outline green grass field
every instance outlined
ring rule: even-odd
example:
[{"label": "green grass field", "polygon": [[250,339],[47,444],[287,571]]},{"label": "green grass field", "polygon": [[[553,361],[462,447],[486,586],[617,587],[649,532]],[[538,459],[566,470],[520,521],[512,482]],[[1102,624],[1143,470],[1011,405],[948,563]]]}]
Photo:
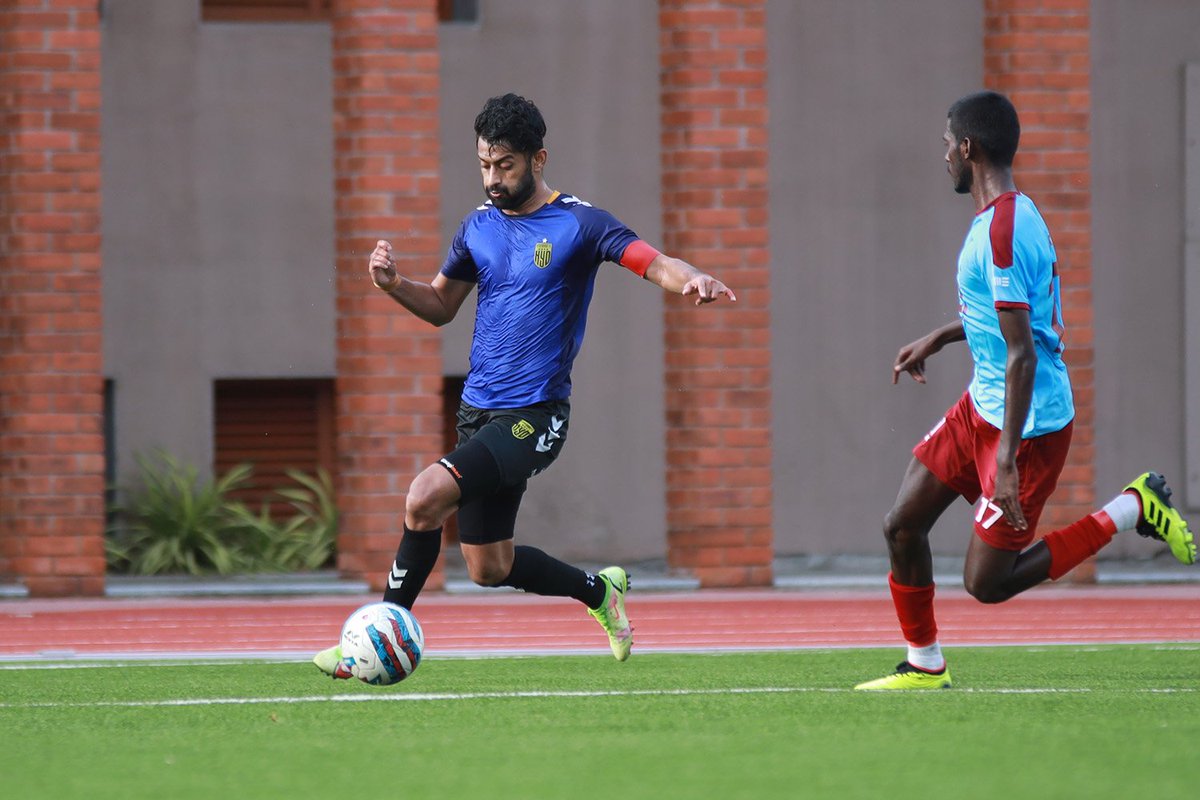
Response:
[{"label": "green grass field", "polygon": [[427,660],[409,682],[383,689],[325,679],[306,663],[99,666],[72,669],[0,669],[0,794],[9,798],[334,798],[891,798],[1190,798],[1198,795],[1196,742],[1200,739],[1200,645],[952,649],[956,689],[912,695],[854,693],[845,687],[890,669],[902,654],[897,650],[853,650],[721,655],[639,655],[623,665],[602,657]]}]

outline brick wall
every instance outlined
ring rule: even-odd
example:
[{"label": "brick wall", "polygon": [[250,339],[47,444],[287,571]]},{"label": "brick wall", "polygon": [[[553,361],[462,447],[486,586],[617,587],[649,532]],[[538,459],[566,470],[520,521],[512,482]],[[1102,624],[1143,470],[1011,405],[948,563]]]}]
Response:
[{"label": "brick wall", "polygon": [[[365,265],[377,239],[391,240],[400,272],[415,277],[427,277],[440,261],[438,141],[439,63],[435,0],[334,0],[333,11],[334,100],[337,282],[337,406],[338,496],[342,515],[338,561],[344,575],[367,578],[374,589],[381,589],[401,535],[406,487],[418,472],[441,455],[441,346],[437,330],[412,316],[372,286]],[[443,581],[439,570],[427,586],[437,588]]]},{"label": "brick wall", "polygon": [[660,0],[662,163],[665,251],[721,278],[738,295],[738,303],[695,308],[690,299],[665,297],[668,531],[669,565],[691,571],[706,586],[769,585],[773,555],[770,390],[769,250],[767,189],[766,0]]},{"label": "brick wall", "polygon": [[25,0],[0,11],[0,239],[0,575],[20,580],[34,596],[101,594],[104,588],[104,547],[100,237],[100,34],[96,0]]},{"label": "brick wall", "polygon": [[[1071,451],[1057,489],[1039,525],[1044,532],[1063,527],[1095,509],[1094,378],[1090,158],[1090,25],[1089,0],[985,0],[985,86],[1008,94],[1021,114],[1022,141],[1014,167],[1017,186],[1037,203],[1054,237],[1062,286],[1067,350],[1065,356],[1072,375],[1077,414]],[[1094,580],[1095,566],[1090,561],[1071,573],[1074,580]]]}]

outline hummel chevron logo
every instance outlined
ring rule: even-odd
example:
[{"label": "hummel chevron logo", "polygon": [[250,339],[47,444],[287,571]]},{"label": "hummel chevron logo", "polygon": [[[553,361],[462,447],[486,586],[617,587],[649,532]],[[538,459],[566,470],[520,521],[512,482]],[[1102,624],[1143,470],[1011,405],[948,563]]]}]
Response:
[{"label": "hummel chevron logo", "polygon": [[566,420],[560,419],[556,416],[552,416],[549,430],[540,436],[535,448],[537,452],[547,452],[552,449],[554,441],[562,437],[561,430]]},{"label": "hummel chevron logo", "polygon": [[398,589],[402,586],[403,580],[407,574],[407,569],[401,569],[396,565],[394,564],[387,581],[390,589]]}]

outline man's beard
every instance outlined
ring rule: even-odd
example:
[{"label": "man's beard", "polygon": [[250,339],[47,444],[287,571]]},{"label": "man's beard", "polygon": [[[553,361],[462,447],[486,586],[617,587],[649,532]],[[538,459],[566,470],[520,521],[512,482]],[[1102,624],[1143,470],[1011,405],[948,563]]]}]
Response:
[{"label": "man's beard", "polygon": [[954,189],[956,193],[963,194],[970,194],[973,183],[973,172],[964,164],[962,170],[954,180]]},{"label": "man's beard", "polygon": [[519,208],[529,201],[536,191],[536,186],[531,169],[510,194],[502,188],[498,190],[502,193],[497,197],[492,197],[489,192],[488,198],[496,208],[503,210],[511,210]]}]

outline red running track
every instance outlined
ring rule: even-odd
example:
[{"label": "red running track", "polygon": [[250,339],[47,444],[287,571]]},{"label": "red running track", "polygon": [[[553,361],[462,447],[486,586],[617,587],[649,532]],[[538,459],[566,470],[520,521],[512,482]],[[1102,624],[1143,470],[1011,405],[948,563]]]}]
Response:
[{"label": "red running track", "polygon": [[[322,597],[312,598],[17,600],[0,602],[0,660],[132,657],[305,656],[336,641],[343,618],[371,597]],[[627,607],[635,629],[635,652],[783,649],[900,645],[899,631],[887,591],[802,591],[764,590],[632,594]],[[1040,588],[996,607],[979,604],[958,588],[939,592],[937,608],[941,642],[948,645],[1063,643],[1200,642],[1200,585]],[[426,595],[416,607],[431,656],[609,652],[602,632],[574,601],[499,592],[467,595]]]}]

